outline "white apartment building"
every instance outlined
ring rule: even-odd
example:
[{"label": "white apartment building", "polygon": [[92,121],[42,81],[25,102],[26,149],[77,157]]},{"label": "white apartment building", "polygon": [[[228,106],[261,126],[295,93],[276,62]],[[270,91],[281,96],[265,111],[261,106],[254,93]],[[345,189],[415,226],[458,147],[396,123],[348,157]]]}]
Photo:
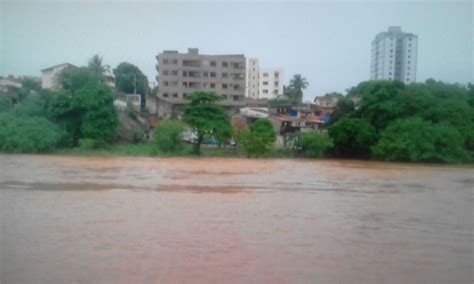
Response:
[{"label": "white apartment building", "polygon": [[387,32],[378,33],[372,43],[371,70],[370,80],[398,80],[405,83],[416,82],[417,62],[417,54],[418,36],[414,34],[402,32],[401,27],[391,26]]},{"label": "white apartment building", "polygon": [[258,59],[253,58],[249,60],[247,71],[247,81],[246,96],[255,99],[270,99],[275,98],[278,96],[283,95],[283,87],[284,73],[283,69],[279,68],[271,68],[273,69],[265,68],[260,68]]},{"label": "white apartment building", "polygon": [[57,81],[57,75],[66,68],[77,68],[77,67],[71,64],[67,63],[62,63],[64,64],[61,64],[46,68],[41,70],[42,74],[42,87],[43,89],[56,90],[60,87]]}]

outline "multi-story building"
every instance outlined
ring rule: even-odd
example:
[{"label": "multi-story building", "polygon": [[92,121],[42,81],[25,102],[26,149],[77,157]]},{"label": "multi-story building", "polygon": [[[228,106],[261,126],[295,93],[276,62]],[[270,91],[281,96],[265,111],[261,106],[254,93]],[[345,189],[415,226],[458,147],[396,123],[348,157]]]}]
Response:
[{"label": "multi-story building", "polygon": [[258,59],[254,58],[250,58],[248,62],[247,70],[246,77],[247,75],[246,82],[246,96],[254,99],[258,99],[259,97],[259,87],[260,89],[259,80],[260,72]]},{"label": "multi-story building", "polygon": [[283,83],[284,75],[283,70],[279,68],[266,69],[260,69],[258,59],[249,59],[249,62],[247,72],[247,89],[246,96],[255,99],[270,99],[275,98],[278,96],[283,95]]},{"label": "multi-story building", "polygon": [[[245,105],[245,69],[246,61],[244,55],[204,55],[199,53],[197,48],[189,48],[187,53],[180,53],[177,51],[164,51],[156,56],[158,63],[156,67],[159,74],[156,78],[158,82],[158,91],[157,96],[160,101],[164,101],[170,105],[177,105],[186,103],[186,96],[196,91],[213,92],[222,97],[222,99],[219,103],[229,109]],[[160,106],[158,110],[160,116],[170,116],[169,111],[160,111]]]},{"label": "multi-story building", "polygon": [[371,71],[371,80],[398,80],[405,83],[416,82],[417,60],[417,54],[418,36],[414,34],[402,32],[401,27],[389,27],[388,32],[379,33],[372,42]]},{"label": "multi-story building", "polygon": [[59,83],[57,81],[57,75],[62,71],[67,68],[77,68],[77,67],[71,64],[67,63],[62,63],[64,64],[61,64],[46,68],[41,70],[42,74],[42,88],[46,89],[55,90],[59,89],[60,87]]}]

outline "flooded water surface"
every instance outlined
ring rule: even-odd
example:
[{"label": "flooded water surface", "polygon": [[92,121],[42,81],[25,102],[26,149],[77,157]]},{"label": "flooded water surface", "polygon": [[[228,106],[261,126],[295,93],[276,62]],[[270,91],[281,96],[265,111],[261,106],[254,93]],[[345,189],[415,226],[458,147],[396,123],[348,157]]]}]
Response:
[{"label": "flooded water surface", "polygon": [[158,158],[81,157],[0,155],[0,221],[1,225],[0,268],[1,283],[474,283],[474,258],[474,210],[474,168],[380,163],[376,162],[339,161]]}]

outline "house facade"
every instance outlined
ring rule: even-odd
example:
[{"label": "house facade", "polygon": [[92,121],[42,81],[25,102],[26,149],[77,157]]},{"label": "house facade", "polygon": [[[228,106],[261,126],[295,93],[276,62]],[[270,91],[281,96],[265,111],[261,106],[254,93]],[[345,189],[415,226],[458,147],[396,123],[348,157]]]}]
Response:
[{"label": "house facade", "polygon": [[42,76],[41,75],[42,84],[42,88],[44,89],[53,90],[57,90],[61,87],[57,81],[57,77],[64,69],[69,68],[77,68],[77,67],[69,63],[64,63],[58,65],[52,66],[41,70]]}]

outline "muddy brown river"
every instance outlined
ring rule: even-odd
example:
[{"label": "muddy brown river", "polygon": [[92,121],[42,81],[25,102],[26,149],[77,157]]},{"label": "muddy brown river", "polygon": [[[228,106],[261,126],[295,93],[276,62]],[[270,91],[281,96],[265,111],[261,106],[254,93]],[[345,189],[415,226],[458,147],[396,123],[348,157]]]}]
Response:
[{"label": "muddy brown river", "polygon": [[27,155],[0,155],[0,283],[9,283],[424,283],[474,283],[474,168],[470,166],[441,166],[329,160],[283,160],[104,157],[78,157]]}]

